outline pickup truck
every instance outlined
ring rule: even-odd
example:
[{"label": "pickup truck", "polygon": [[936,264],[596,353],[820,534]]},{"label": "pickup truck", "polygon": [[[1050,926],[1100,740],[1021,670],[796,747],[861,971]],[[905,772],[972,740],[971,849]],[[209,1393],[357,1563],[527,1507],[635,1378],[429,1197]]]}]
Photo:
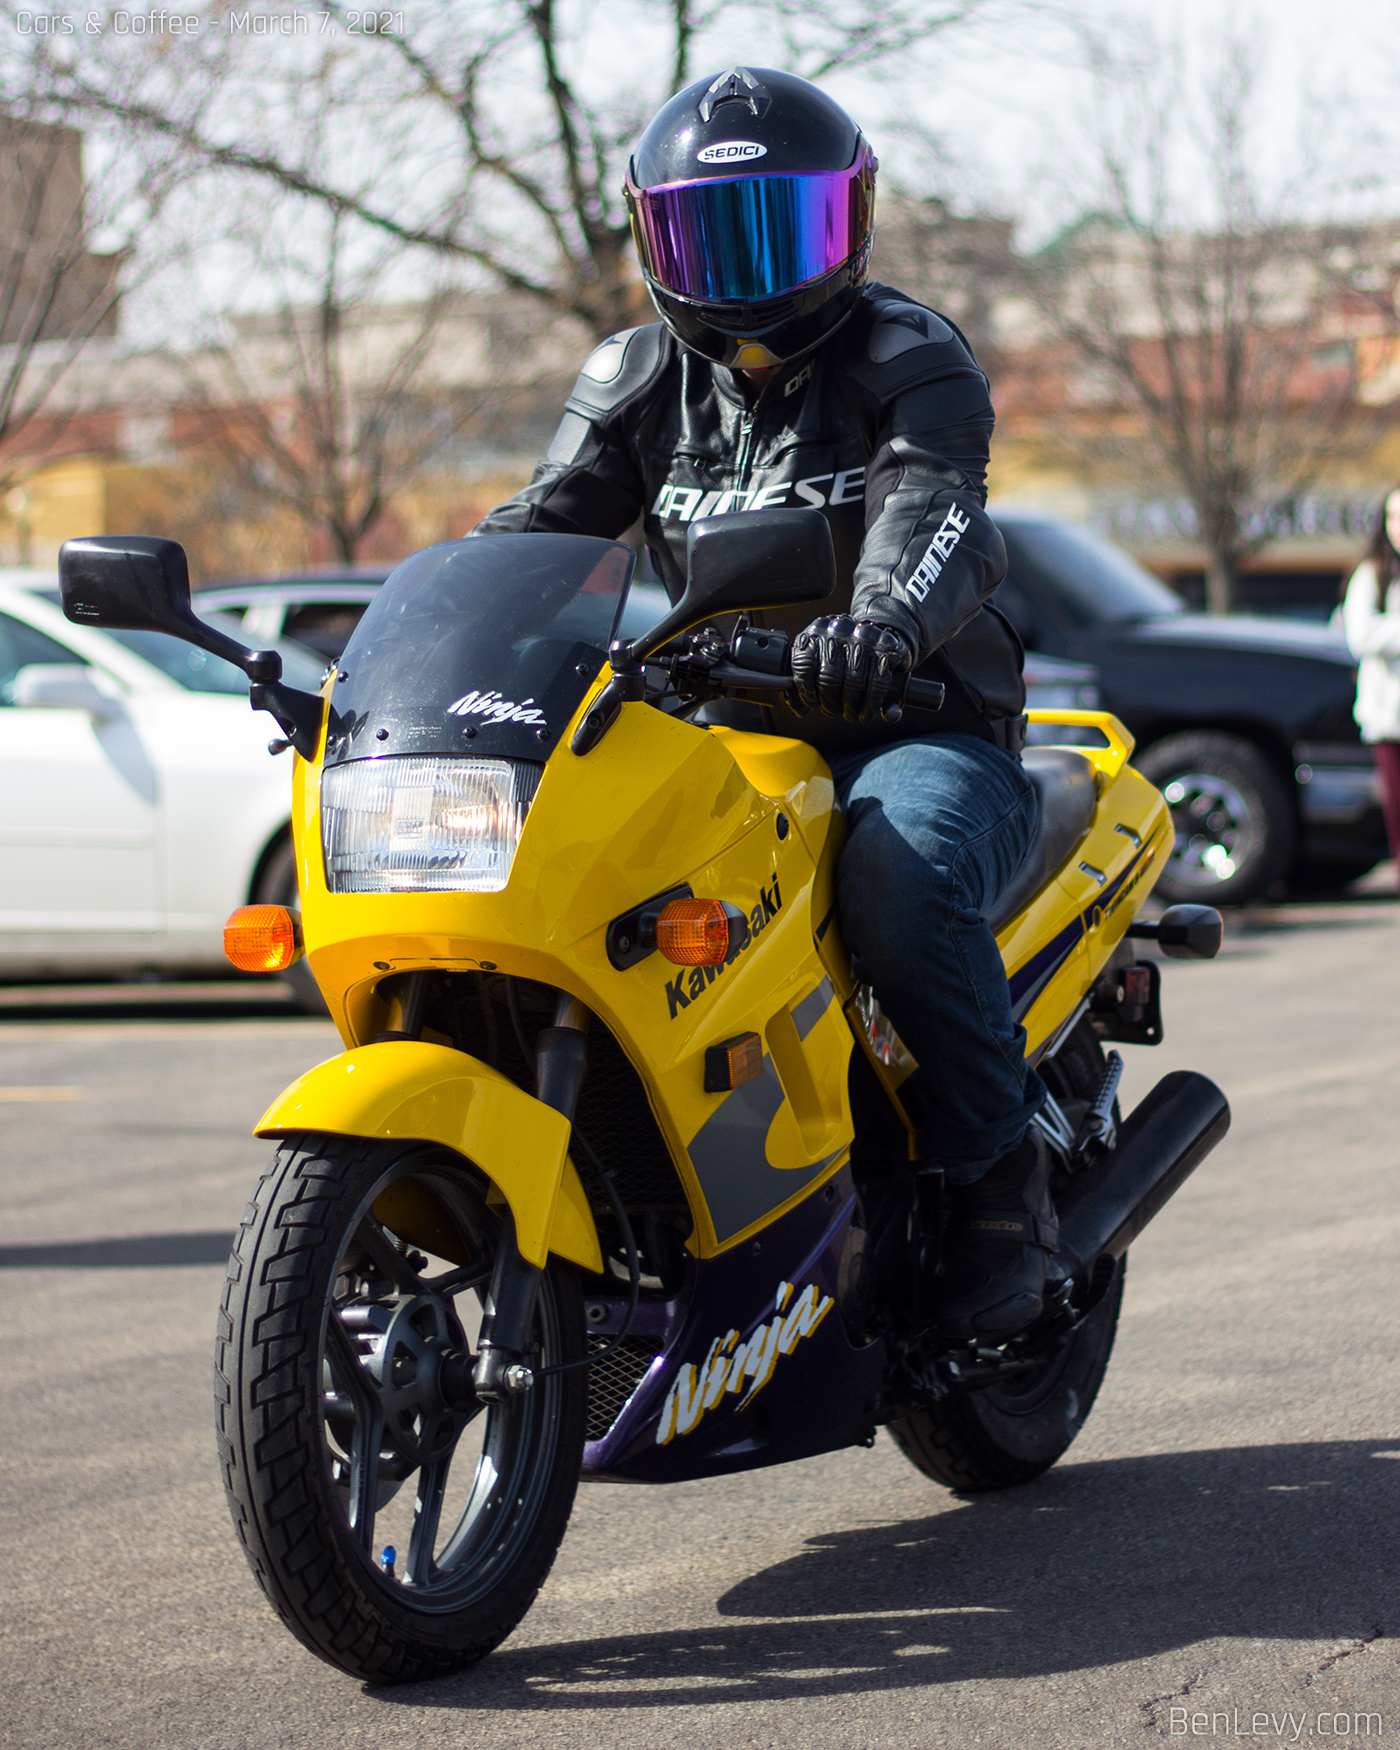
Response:
[{"label": "pickup truck", "polygon": [[1321,625],[1273,618],[1192,613],[1166,585],[1089,529],[1054,517],[995,504],[990,508],[1008,546],[1009,571],[994,600],[1030,650],[1094,666],[1104,706],[1120,718],[1137,739],[1134,764],[1165,793],[1176,825],[1176,847],[1155,892],[1169,901],[1241,904],[1281,881],[1316,891],[1339,888],[1363,874],[1387,854],[1377,776],[1352,715],[1356,668],[1340,635]]}]

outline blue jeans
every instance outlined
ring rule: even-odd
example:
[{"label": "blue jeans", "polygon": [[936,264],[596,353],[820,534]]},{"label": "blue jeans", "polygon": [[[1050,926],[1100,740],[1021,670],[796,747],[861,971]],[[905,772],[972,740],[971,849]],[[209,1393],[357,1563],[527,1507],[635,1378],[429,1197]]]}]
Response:
[{"label": "blue jeans", "polygon": [[840,923],[860,979],[870,984],[882,1008],[921,1068],[905,1087],[921,1155],[942,1163],[952,1184],[972,1183],[996,1160],[1017,1147],[1046,1095],[1042,1082],[1025,1061],[1026,1032],[1013,1018],[1005,969],[986,916],[1013,876],[1035,836],[1039,796],[1012,755],[970,735],[947,734],[838,757],[832,768],[848,831],[837,874]]}]

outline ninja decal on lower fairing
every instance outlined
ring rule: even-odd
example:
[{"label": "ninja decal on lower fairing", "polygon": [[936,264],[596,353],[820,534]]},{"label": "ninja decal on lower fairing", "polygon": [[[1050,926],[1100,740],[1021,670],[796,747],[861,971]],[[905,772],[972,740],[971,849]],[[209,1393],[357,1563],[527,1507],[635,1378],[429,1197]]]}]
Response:
[{"label": "ninja decal on lower fairing", "polygon": [[656,1444],[667,1445],[675,1436],[688,1434],[729,1394],[745,1393],[736,1408],[743,1410],[772,1378],[780,1356],[791,1354],[799,1342],[816,1330],[833,1306],[833,1300],[809,1283],[793,1301],[794,1284],[781,1282],[775,1296],[773,1317],[757,1327],[745,1343],[739,1344],[737,1328],[714,1340],[699,1367],[690,1362],[680,1369],[664,1401],[656,1434]]}]

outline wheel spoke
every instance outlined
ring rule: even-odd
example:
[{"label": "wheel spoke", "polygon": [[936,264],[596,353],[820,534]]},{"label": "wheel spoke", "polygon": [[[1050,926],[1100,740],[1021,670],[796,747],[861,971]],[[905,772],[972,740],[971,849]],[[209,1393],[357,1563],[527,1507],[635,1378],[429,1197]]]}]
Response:
[{"label": "wheel spoke", "polygon": [[[489,1423],[482,1449],[478,1458],[471,1492],[459,1522],[442,1554],[443,1568],[455,1566],[481,1537],[484,1521],[494,1519],[493,1503],[499,1500],[502,1480],[493,1448],[492,1430]],[[494,1407],[494,1414],[502,1414],[499,1407]]]},{"label": "wheel spoke", "polygon": [[373,1216],[366,1214],[356,1231],[355,1238],[374,1263],[400,1290],[412,1294],[421,1293],[424,1285],[423,1279],[409,1264],[406,1258],[389,1239],[383,1228]]},{"label": "wheel spoke", "polygon": [[343,1327],[334,1308],[328,1315],[326,1330],[328,1358],[355,1410],[351,1444],[348,1513],[350,1526],[365,1551],[371,1555],[379,1478],[379,1464],[383,1427],[378,1394],[364,1372],[358,1355]]},{"label": "wheel spoke", "polygon": [[418,1492],[406,1568],[406,1577],[409,1583],[420,1586],[428,1583],[433,1569],[433,1554],[452,1456],[451,1452],[421,1469],[417,1483]]}]

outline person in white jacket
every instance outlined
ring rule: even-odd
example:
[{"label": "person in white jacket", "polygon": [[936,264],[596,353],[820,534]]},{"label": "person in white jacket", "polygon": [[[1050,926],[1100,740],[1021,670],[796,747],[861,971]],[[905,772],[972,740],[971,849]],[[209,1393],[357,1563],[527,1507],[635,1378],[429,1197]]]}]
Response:
[{"label": "person in white jacket", "polygon": [[1365,743],[1372,745],[1381,786],[1383,807],[1391,853],[1400,861],[1400,489],[1389,491],[1382,505],[1370,551],[1351,576],[1345,592],[1342,614],[1346,641],[1359,666],[1355,715]]}]

